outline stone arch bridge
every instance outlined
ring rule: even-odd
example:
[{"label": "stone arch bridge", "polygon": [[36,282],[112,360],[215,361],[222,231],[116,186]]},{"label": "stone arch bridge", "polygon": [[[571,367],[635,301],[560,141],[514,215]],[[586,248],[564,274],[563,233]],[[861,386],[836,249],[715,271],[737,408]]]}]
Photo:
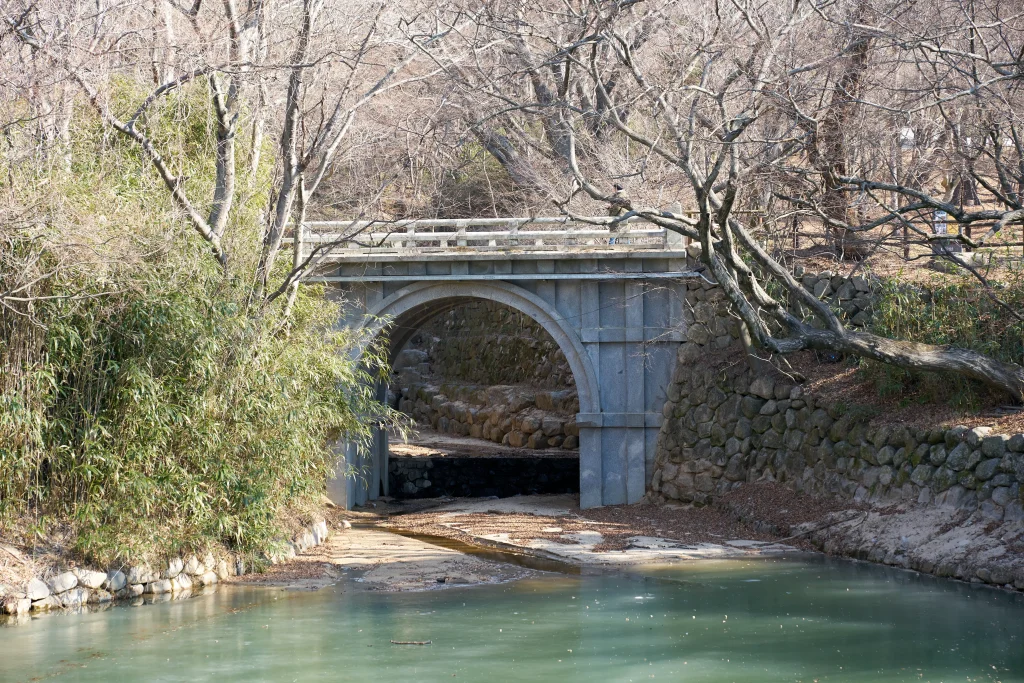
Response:
[{"label": "stone arch bridge", "polygon": [[[539,323],[561,348],[571,368],[579,397],[580,507],[639,502],[651,480],[666,388],[672,377],[678,345],[686,336],[683,312],[686,278],[700,277],[687,268],[685,245],[678,236],[647,224],[631,223],[613,232],[594,219],[574,224],[562,218],[460,219],[401,222],[378,226],[347,221],[304,224],[303,251],[321,246],[321,264],[315,281],[329,283],[329,295],[340,303],[340,326],[372,327],[388,337],[393,355],[430,319],[471,299],[487,299],[519,311]],[[334,503],[348,507],[374,499],[387,489],[388,435],[380,429],[369,452],[361,452],[350,444],[339,447],[338,473],[327,488]],[[350,464],[365,474],[356,478],[342,476]],[[339,230],[356,237],[342,241]]]}]

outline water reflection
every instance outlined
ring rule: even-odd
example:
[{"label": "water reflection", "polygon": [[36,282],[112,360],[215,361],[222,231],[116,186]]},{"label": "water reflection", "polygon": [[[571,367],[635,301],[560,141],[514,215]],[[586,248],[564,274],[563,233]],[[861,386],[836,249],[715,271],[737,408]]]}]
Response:
[{"label": "water reflection", "polygon": [[[543,681],[623,681],[655,678],[694,681],[1024,681],[1024,600],[1015,595],[857,563],[815,559],[698,563],[686,568],[651,568],[630,575],[554,576],[508,585],[458,589],[407,595],[348,592],[330,589],[314,593],[232,588],[186,601],[134,608],[118,606],[106,613],[33,619],[28,624],[0,631],[0,680],[108,681],[113,680],[189,681],[211,679],[230,681],[404,680]],[[430,646],[396,646],[389,641],[433,641]]]}]

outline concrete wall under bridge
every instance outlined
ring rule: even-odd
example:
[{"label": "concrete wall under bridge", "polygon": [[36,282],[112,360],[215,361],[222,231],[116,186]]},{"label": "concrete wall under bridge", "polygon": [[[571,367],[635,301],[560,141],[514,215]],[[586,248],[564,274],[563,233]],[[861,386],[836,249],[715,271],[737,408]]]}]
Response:
[{"label": "concrete wall under bridge", "polygon": [[[611,245],[605,237],[600,246],[584,249],[463,250],[374,252],[336,258],[336,265],[317,279],[331,284],[330,295],[339,301],[341,326],[372,327],[388,337],[391,351],[395,355],[426,321],[471,299],[492,300],[519,311],[537,321],[560,346],[571,367],[579,397],[581,508],[636,502],[643,497],[653,475],[655,449],[667,387],[673,375],[677,348],[688,332],[683,312],[687,279],[697,277],[688,267],[685,250],[664,244],[651,246]],[[351,445],[340,448],[339,474],[328,485],[334,503],[348,507],[376,498],[387,487],[388,457],[387,435],[379,432],[369,452],[359,452]],[[341,475],[350,464],[368,475],[354,478]]]}]

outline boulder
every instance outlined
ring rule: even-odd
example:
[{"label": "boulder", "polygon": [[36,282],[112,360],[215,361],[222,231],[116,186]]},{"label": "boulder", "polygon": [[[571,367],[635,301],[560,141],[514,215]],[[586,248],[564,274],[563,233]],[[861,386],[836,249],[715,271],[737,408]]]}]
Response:
[{"label": "boulder", "polygon": [[966,438],[968,443],[972,449],[980,448],[985,437],[989,436],[992,430],[990,427],[975,427],[967,432]]},{"label": "boulder", "polygon": [[21,597],[14,595],[7,595],[0,602],[0,614],[6,614],[14,616],[27,614],[32,609],[32,601],[25,597]]},{"label": "boulder", "polygon": [[144,592],[148,594],[159,594],[170,593],[173,587],[170,579],[160,579],[158,580],[152,581],[146,584]]},{"label": "boulder", "polygon": [[1009,487],[1004,486],[1000,486],[993,489],[992,494],[992,501],[1001,506],[1007,506],[1017,498],[1014,491]]},{"label": "boulder", "polygon": [[946,467],[939,467],[932,476],[931,487],[935,492],[942,492],[948,489],[958,482],[957,473]]},{"label": "boulder", "polygon": [[755,378],[751,384],[750,389],[750,393],[763,399],[768,400],[774,398],[775,381],[773,377],[766,375],[762,375]]},{"label": "boulder", "polygon": [[516,430],[511,432],[507,435],[509,440],[508,444],[513,447],[517,448],[521,448],[526,445],[528,437],[521,431]]},{"label": "boulder", "polygon": [[180,574],[183,569],[184,564],[181,558],[176,557],[170,560],[166,569],[161,572],[161,578],[168,579],[174,578]]},{"label": "boulder", "polygon": [[79,607],[85,604],[89,601],[90,591],[84,588],[78,587],[66,591],[56,596],[63,608],[74,608]]},{"label": "boulder", "polygon": [[430,361],[427,352],[417,349],[406,348],[397,354],[392,366],[396,372],[405,368],[409,368]]},{"label": "boulder", "polygon": [[131,584],[147,584],[158,579],[156,572],[146,565],[140,565],[129,568],[127,575],[127,582]]},{"label": "boulder", "polygon": [[966,442],[961,442],[952,449],[952,451],[947,455],[946,464],[947,467],[954,471],[959,471],[965,469],[971,453],[971,449]]},{"label": "boulder", "polygon": [[115,593],[123,589],[128,583],[126,575],[121,570],[115,570],[108,572],[105,589],[109,591]]},{"label": "boulder", "polygon": [[547,416],[541,420],[541,429],[546,437],[553,437],[562,433],[563,428],[562,421],[555,417]]},{"label": "boulder", "polygon": [[1004,435],[986,436],[982,441],[981,448],[983,455],[987,458],[1001,458],[1006,452],[1009,439]]},{"label": "boulder", "polygon": [[72,570],[78,580],[78,584],[90,589],[99,589],[107,579],[107,573],[77,568]]},{"label": "boulder", "polygon": [[47,598],[50,594],[50,589],[46,583],[37,578],[33,578],[29,582],[26,589],[26,596],[32,601],[38,601]]},{"label": "boulder", "polygon": [[42,599],[32,602],[31,610],[42,612],[60,608],[61,606],[60,602],[54,595],[50,595]]},{"label": "boulder", "polygon": [[183,571],[188,574],[194,576],[198,576],[204,574],[207,570],[205,564],[194,555],[188,557],[184,564]]},{"label": "boulder", "polygon": [[210,586],[218,583],[218,576],[214,571],[209,571],[198,577],[197,577],[195,582],[200,586]]},{"label": "boulder", "polygon": [[171,591],[177,593],[177,592],[190,591],[192,588],[193,582],[191,577],[183,572],[171,580]]},{"label": "boulder", "polygon": [[73,572],[62,572],[51,579],[50,586],[52,593],[56,594],[65,592],[74,588],[78,585],[78,579]]},{"label": "boulder", "polygon": [[987,481],[995,476],[1001,461],[1001,458],[991,458],[980,463],[976,468],[974,472],[977,479],[981,481]]},{"label": "boulder", "polygon": [[922,464],[914,468],[910,478],[912,482],[920,486],[926,486],[930,480],[935,469],[932,465]]}]

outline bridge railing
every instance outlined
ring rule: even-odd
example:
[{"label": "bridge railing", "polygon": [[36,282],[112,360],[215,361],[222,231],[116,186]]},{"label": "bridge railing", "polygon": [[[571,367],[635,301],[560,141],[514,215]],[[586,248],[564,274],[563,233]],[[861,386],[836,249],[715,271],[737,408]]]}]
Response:
[{"label": "bridge railing", "polygon": [[612,217],[598,217],[575,220],[563,217],[534,217],[530,218],[491,218],[378,221],[309,221],[303,224],[303,257],[317,249],[330,261],[361,257],[370,254],[400,253],[481,252],[509,250],[528,251],[645,250],[682,249],[682,236],[633,218],[611,227]]}]

